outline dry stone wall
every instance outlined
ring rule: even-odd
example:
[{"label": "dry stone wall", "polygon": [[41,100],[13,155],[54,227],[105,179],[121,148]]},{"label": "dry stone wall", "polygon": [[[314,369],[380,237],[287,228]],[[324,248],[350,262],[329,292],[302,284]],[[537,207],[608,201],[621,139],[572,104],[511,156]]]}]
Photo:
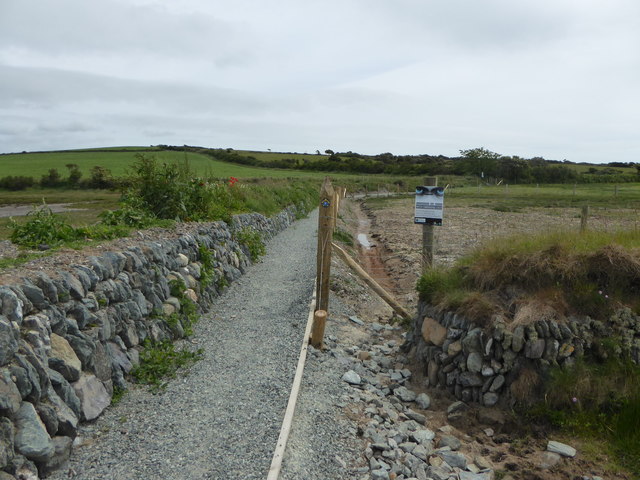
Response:
[{"label": "dry stone wall", "polygon": [[636,364],[640,364],[640,317],[627,308],[618,309],[605,323],[585,316],[556,320],[543,318],[525,325],[508,324],[499,317],[495,318],[490,327],[482,328],[460,315],[441,311],[421,301],[409,340],[424,368],[426,380],[429,386],[446,388],[461,401],[479,403],[486,406],[493,406],[501,400],[509,401],[513,398],[510,387],[517,381],[524,370],[543,373],[553,366],[569,366],[587,352],[597,355],[607,354],[602,348],[603,341],[618,355],[629,354]]},{"label": "dry stone wall", "polygon": [[[99,256],[88,257],[84,263],[69,266],[55,275],[38,274],[11,285],[0,285],[0,478],[33,478],[36,473],[42,476],[57,468],[67,459],[80,422],[94,420],[110,404],[114,388],[127,388],[126,376],[138,362],[140,346],[145,339],[160,341],[184,336],[182,325],[167,322],[168,315],[180,309],[180,301],[171,295],[170,280],[182,280],[187,288],[185,294],[205,311],[222,288],[237,279],[251,261],[248,247],[234,241],[233,232],[248,227],[258,230],[265,240],[289,226],[300,212],[293,206],[270,219],[258,214],[236,215],[230,226],[223,222],[200,224],[196,231],[169,240],[142,242],[123,251],[111,251]],[[208,273],[212,280],[204,289],[202,282],[204,265],[201,256],[201,247],[211,254],[213,271]]]}]

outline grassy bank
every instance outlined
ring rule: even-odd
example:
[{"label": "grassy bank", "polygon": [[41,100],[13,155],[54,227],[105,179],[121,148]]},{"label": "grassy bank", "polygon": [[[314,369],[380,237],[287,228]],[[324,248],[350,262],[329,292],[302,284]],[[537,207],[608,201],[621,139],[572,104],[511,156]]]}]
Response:
[{"label": "grassy bank", "polygon": [[[613,321],[624,308],[631,322],[640,311],[640,229],[611,232],[574,232],[568,231],[537,235],[518,235],[497,240],[471,253],[449,269],[433,268],[419,279],[417,288],[423,300],[444,310],[457,312],[490,330],[494,315],[499,315],[506,323],[535,321],[539,315],[526,316],[526,312],[553,311],[560,320],[572,316],[586,316],[606,324]],[[516,405],[516,412],[526,421],[552,429],[561,437],[578,438],[587,450],[599,451],[612,459],[611,469],[627,469],[640,476],[640,368],[631,359],[633,344],[625,337],[614,335],[594,339],[592,345],[572,365],[548,367],[537,372],[543,380],[543,385],[523,402]]]}]

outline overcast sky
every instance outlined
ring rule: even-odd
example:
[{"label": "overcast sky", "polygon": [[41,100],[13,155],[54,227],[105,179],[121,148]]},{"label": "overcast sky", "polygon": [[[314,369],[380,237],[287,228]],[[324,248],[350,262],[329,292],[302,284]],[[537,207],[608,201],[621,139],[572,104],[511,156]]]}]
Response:
[{"label": "overcast sky", "polygon": [[170,0],[0,0],[0,152],[127,145],[193,145],[309,153],[327,149],[364,153],[427,154],[457,155],[459,150],[483,146],[500,154],[586,162],[640,161],[640,1],[632,0]]}]

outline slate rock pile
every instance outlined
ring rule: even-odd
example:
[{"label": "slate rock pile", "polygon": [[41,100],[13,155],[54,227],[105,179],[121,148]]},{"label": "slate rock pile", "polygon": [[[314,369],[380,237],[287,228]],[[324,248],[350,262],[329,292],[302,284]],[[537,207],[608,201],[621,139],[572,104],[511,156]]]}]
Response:
[{"label": "slate rock pile", "polygon": [[[341,379],[347,391],[336,405],[346,410],[358,408],[360,413],[356,435],[363,439],[367,467],[351,469],[349,478],[367,480],[493,480],[497,474],[505,475],[504,465],[494,463],[495,457],[492,445],[502,445],[504,451],[510,448],[504,435],[494,440],[494,427],[501,431],[505,422],[505,416],[495,408],[475,407],[462,401],[453,401],[438,412],[429,393],[417,393],[411,370],[407,368],[410,359],[405,352],[407,343],[397,340],[401,329],[387,325],[362,323],[362,327],[371,330],[372,342],[367,341],[357,346],[340,345],[334,337],[328,342],[329,352],[312,351],[313,356],[331,355],[337,358],[344,369]],[[542,473],[559,465],[565,459],[572,459],[578,453],[574,447],[550,439],[545,445],[533,449],[521,466],[530,465]],[[602,480],[599,476],[584,475],[582,480]],[[462,421],[465,416],[478,420],[470,424]],[[507,474],[504,479],[512,478]]]},{"label": "slate rock pile", "polygon": [[398,342],[391,340],[379,345],[371,345],[365,350],[355,347],[348,347],[345,353],[352,357],[348,364],[352,368],[344,373],[341,379],[353,388],[343,399],[340,406],[361,405],[364,418],[360,424],[360,434],[365,440],[367,445],[364,454],[368,462],[367,474],[361,478],[376,480],[430,479],[445,480],[452,478],[468,480],[488,480],[494,477],[490,462],[482,457],[470,458],[458,450],[463,443],[451,433],[453,429],[445,427],[436,431],[430,429],[427,424],[427,418],[423,412],[431,407],[431,398],[425,393],[418,394],[406,386],[411,378],[411,371],[405,366],[408,360],[399,350]]},{"label": "slate rock pile", "polygon": [[[248,247],[234,241],[233,230],[251,227],[268,239],[292,223],[299,209],[291,208],[271,218],[256,214],[237,215],[230,226],[223,222],[200,224],[192,233],[161,241],[136,244],[123,251],[114,251],[86,258],[86,262],[50,275],[43,273],[24,278],[16,284],[0,286],[0,478],[38,478],[59,467],[67,459],[80,422],[94,420],[109,405],[115,388],[127,389],[126,376],[138,362],[141,345],[146,339],[160,341],[184,337],[184,326],[179,322],[168,322],[169,315],[181,309],[181,300],[172,294],[171,280],[180,280],[186,289],[181,294],[196,302],[200,309],[206,309],[222,287],[238,278],[250,262]],[[211,280],[205,288],[201,285],[204,267],[200,253],[203,248],[209,251],[213,260],[208,273]]]},{"label": "slate rock pile", "polygon": [[628,353],[636,363],[640,365],[640,317],[627,308],[619,309],[605,322],[586,317],[570,317],[563,321],[540,319],[527,324],[507,324],[501,317],[496,317],[490,327],[482,328],[457,313],[439,311],[422,301],[411,333],[408,339],[408,345],[415,347],[417,356],[423,364],[427,375],[427,385],[448,389],[457,398],[465,402],[474,402],[490,407],[509,395],[509,386],[517,380],[523,368],[529,367],[535,371],[544,371],[553,366],[570,366],[587,351],[598,350],[601,339],[616,338],[616,354]]}]

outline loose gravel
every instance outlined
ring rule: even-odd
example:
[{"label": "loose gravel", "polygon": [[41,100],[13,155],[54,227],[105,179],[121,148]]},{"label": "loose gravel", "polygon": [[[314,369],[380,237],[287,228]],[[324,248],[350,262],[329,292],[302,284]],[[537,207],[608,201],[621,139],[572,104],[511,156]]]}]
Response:
[{"label": "loose gravel", "polygon": [[260,263],[253,266],[215,302],[210,312],[199,321],[190,348],[202,348],[205,356],[189,372],[170,382],[164,392],[153,395],[146,388],[134,385],[119,404],[108,409],[95,423],[83,426],[68,467],[53,474],[48,478],[106,479],[266,479],[285,410],[301,344],[314,284],[317,216],[313,215],[296,223],[268,243],[266,255]]}]

